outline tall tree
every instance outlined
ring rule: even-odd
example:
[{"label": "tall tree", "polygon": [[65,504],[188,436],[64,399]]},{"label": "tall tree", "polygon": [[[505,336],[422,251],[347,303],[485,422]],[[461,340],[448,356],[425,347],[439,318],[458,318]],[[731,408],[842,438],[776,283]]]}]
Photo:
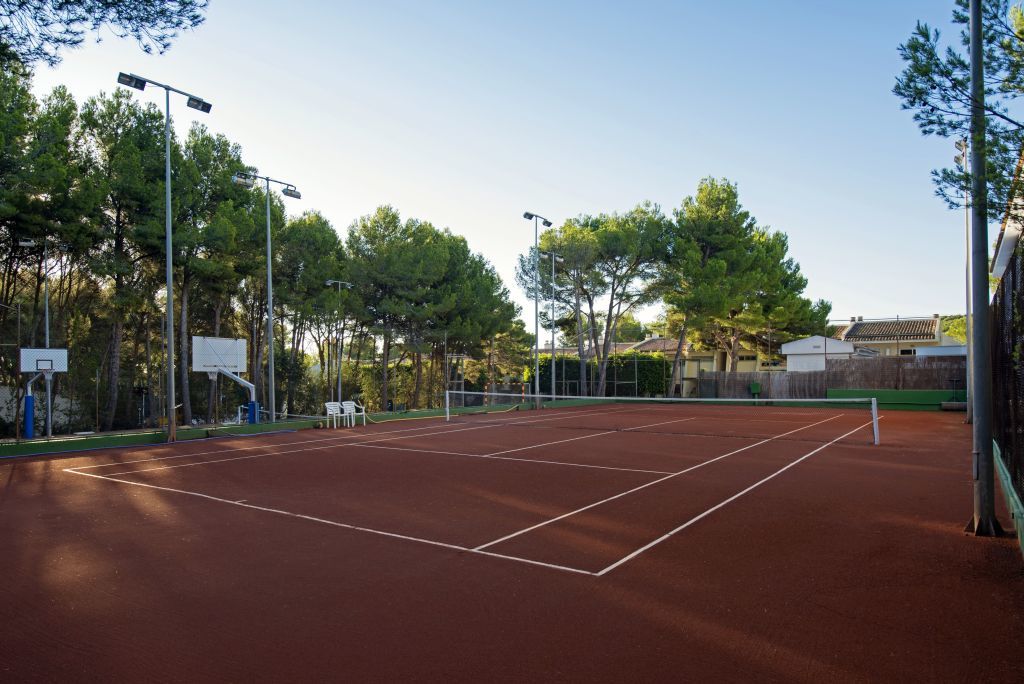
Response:
[{"label": "tall tree", "polygon": [[194,287],[231,292],[238,277],[234,267],[236,244],[236,230],[232,220],[233,206],[226,203],[237,201],[245,205],[250,193],[230,180],[234,174],[244,170],[240,148],[222,135],[213,135],[202,124],[193,124],[183,147],[175,193],[177,197],[177,219],[174,224],[173,246],[179,293],[177,298],[178,314],[180,392],[182,404],[182,421],[186,426],[192,422],[192,407],[190,387],[191,355],[191,328],[190,306]]},{"label": "tall tree", "polygon": [[704,336],[715,348],[727,350],[731,369],[735,371],[741,344],[757,344],[759,335],[769,329],[790,331],[794,334],[821,331],[830,308],[827,302],[811,303],[801,296],[807,283],[795,261],[788,256],[788,240],[784,234],[758,226],[754,218],[740,205],[737,187],[726,180],[707,178],[700,182],[695,196],[687,197],[676,212],[671,241],[661,281],[664,301],[678,337],[673,369],[673,391],[681,387],[683,353],[689,335]]},{"label": "tall tree", "polygon": [[147,259],[152,264],[162,243],[159,237],[163,232],[164,117],[154,106],[140,107],[125,90],[117,90],[111,95],[101,95],[86,102],[81,113],[87,143],[92,150],[96,167],[91,181],[99,193],[101,210],[99,227],[104,238],[93,265],[94,272],[110,283],[108,391],[104,423],[107,430],[113,427],[118,405],[124,324],[129,312],[143,305],[146,298],[142,285],[145,279]]}]

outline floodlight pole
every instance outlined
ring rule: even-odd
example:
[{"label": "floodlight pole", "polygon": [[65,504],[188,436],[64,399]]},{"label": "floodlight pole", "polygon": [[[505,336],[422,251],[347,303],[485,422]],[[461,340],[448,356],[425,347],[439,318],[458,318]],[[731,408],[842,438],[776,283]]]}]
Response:
[{"label": "floodlight pole", "polygon": [[969,0],[970,28],[971,108],[971,163],[972,197],[971,216],[972,334],[973,346],[972,371],[974,412],[973,419],[973,466],[974,494],[973,517],[967,528],[977,536],[996,536],[1002,532],[995,513],[994,464],[992,437],[992,388],[989,325],[987,199],[985,132],[982,0]]},{"label": "floodlight pole", "polygon": [[534,393],[537,397],[537,403],[539,408],[540,383],[539,372],[539,261],[540,257],[539,246],[539,234],[538,221],[542,220],[546,228],[552,225],[550,220],[531,212],[524,212],[523,217],[528,220],[533,219],[535,231],[535,247],[533,256],[534,266],[534,278],[535,328],[534,373]]},{"label": "floodlight pole", "polygon": [[233,179],[236,183],[251,187],[255,180],[265,180],[266,210],[267,311],[268,361],[269,409],[270,422],[276,421],[276,398],[275,385],[273,304],[271,226],[271,215],[270,184],[274,183],[285,186],[282,192],[287,196],[301,199],[301,195],[293,184],[248,172],[236,174]]},{"label": "floodlight pole", "polygon": [[535,241],[534,266],[534,292],[535,314],[535,341],[534,362],[535,360],[534,392],[538,397],[539,402],[540,389],[539,366],[539,240],[538,217],[534,215]]},{"label": "floodlight pole", "polygon": [[[967,359],[965,390],[966,408],[966,418],[965,422],[969,424],[973,422],[973,373],[972,369],[973,357],[973,344],[971,326],[972,317],[971,290],[971,226],[970,191],[969,184],[965,183],[963,190],[965,213],[965,282],[966,303],[965,310],[965,328]],[[966,170],[969,145],[968,139],[964,138],[956,142],[956,147],[959,153],[954,159],[961,170]]]},{"label": "floodlight pole", "polygon": [[172,233],[171,176],[171,153],[170,98],[171,91],[186,97],[188,106],[204,113],[208,113],[212,106],[201,98],[159,82],[133,74],[122,73],[118,77],[118,83],[142,91],[148,84],[165,89],[165,237],[167,317],[167,402],[168,442],[176,442],[176,411],[174,365],[175,348],[173,330],[174,309],[173,304],[173,266]]}]

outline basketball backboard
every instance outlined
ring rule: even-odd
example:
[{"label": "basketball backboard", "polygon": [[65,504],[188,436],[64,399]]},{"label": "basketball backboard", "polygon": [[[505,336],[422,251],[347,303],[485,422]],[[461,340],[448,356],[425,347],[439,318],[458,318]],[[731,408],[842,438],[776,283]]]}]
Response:
[{"label": "basketball backboard", "polygon": [[46,371],[68,373],[68,353],[66,349],[47,348],[49,349],[23,348],[20,352],[20,373],[30,373]]},{"label": "basketball backboard", "polygon": [[192,344],[193,372],[200,372],[215,373],[221,369],[237,374],[247,373],[247,345],[245,339],[192,336]]}]

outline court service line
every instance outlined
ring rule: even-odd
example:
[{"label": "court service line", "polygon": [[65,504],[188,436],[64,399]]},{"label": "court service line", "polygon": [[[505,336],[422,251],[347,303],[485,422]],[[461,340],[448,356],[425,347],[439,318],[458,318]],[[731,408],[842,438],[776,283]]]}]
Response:
[{"label": "court service line", "polygon": [[[474,454],[429,450],[407,449],[383,445],[355,444],[349,444],[343,446],[416,452],[452,455],[473,458],[514,461],[520,462],[545,464],[595,469],[652,474],[670,475],[670,471],[662,471],[622,467],[602,466],[590,464],[583,464],[542,459],[535,459],[479,454]],[[598,435],[587,435],[589,437]]]},{"label": "court service line", "polygon": [[871,421],[856,428],[813,450],[788,464],[771,474],[696,516],[667,533],[631,553],[594,574],[598,576],[602,576],[657,545],[730,503],[750,492],[817,453],[860,430],[873,425]]},{"label": "court service line", "polygon": [[[485,456],[494,458],[500,455],[552,445],[596,437],[604,436],[617,433],[648,428],[671,423],[690,421],[696,419],[693,417],[664,421],[652,424],[622,429],[624,430],[610,430],[588,435],[581,436],[510,449],[492,453]],[[642,472],[660,472],[658,471],[639,471]]]},{"label": "court service line", "polygon": [[513,556],[481,551],[459,545],[407,535],[325,519],[303,514],[247,503],[243,500],[231,500],[198,492],[125,480],[105,475],[80,472],[70,469],[64,471],[78,475],[135,486],[187,495],[250,509],[314,522],[345,529],[444,548],[451,550],[501,558],[531,565],[544,567],[584,575],[594,575],[591,571]]},{"label": "court service line", "polygon": [[[430,433],[368,440],[363,442],[354,442],[334,443],[316,446],[301,446],[301,448],[216,459],[210,459],[187,463],[118,471],[107,474],[114,475],[122,475],[192,467],[243,460],[248,460],[267,457],[343,447],[364,446],[379,443],[439,435],[446,435],[461,432],[497,427],[493,425],[482,425],[441,431]],[[532,423],[567,419],[575,417],[577,414],[525,421],[527,423]],[[315,440],[307,440],[296,444],[308,445]],[[229,453],[225,450],[216,453]],[[592,412],[585,415],[593,415]],[[141,462],[137,460],[131,463]]]},{"label": "court service line", "polygon": [[655,480],[553,518],[515,532],[475,547],[475,550],[480,550],[500,543],[550,524],[636,492],[654,485],[695,470],[741,452],[764,444],[788,435],[837,419],[844,414],[839,415],[774,436],[740,448]]},{"label": "court service line", "polygon": [[[384,435],[434,429],[445,426],[433,425],[372,433],[365,435],[342,435],[280,443],[228,448],[141,459],[135,459],[110,463],[75,467],[74,470],[85,470],[118,466],[135,463],[143,463],[219,454],[258,450],[300,445],[316,444],[341,440],[353,440],[378,435]],[[421,436],[427,437],[435,435],[441,435],[468,429],[482,429],[488,427],[498,427],[510,424],[520,425],[553,420],[562,420],[580,416],[599,415],[616,411],[580,411],[569,414],[562,413],[557,417],[553,417],[523,421],[504,421],[467,428],[461,428],[454,430],[445,430],[406,437],[411,438]],[[294,453],[302,449],[275,453]],[[397,437],[371,441],[387,441]],[[342,442],[336,446],[346,446],[348,443]],[[152,445],[156,447],[165,447],[170,445]],[[211,463],[220,461],[205,461]],[[370,443],[362,442],[358,444]]]}]

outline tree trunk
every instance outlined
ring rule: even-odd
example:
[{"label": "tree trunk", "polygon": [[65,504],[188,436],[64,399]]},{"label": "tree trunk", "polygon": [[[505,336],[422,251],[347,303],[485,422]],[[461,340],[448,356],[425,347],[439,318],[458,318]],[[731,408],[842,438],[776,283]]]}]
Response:
[{"label": "tree trunk", "polygon": [[190,398],[189,377],[190,342],[188,332],[188,315],[190,284],[187,278],[182,283],[180,299],[179,336],[179,353],[178,357],[180,393],[182,408],[182,426],[187,427],[191,426],[192,420],[192,415]]},{"label": "tree trunk", "polygon": [[152,341],[148,325],[149,325],[151,315],[146,314],[145,337],[146,369],[147,394],[146,395],[146,427],[152,427],[153,423],[153,413],[152,404],[154,397],[154,387],[152,371]]},{"label": "tree trunk", "polygon": [[382,374],[381,397],[381,410],[386,412],[388,397],[388,362],[390,354],[391,340],[391,336],[390,331],[385,331],[383,340],[382,361]]},{"label": "tree trunk", "polygon": [[734,327],[730,337],[730,342],[728,346],[728,350],[730,362],[730,372],[734,373],[738,370],[739,333]]},{"label": "tree trunk", "polygon": [[414,409],[419,408],[419,400],[422,384],[422,378],[423,374],[422,369],[422,354],[417,350],[414,354],[415,374],[414,389],[412,399],[410,402],[410,409]]},{"label": "tree trunk", "polygon": [[[207,423],[214,423],[216,419],[219,389],[219,383],[220,379],[219,374],[211,379],[208,384],[207,419]],[[213,337],[220,337],[221,319],[224,302],[221,300],[216,303],[214,310],[214,314]]]},{"label": "tree trunk", "polygon": [[118,397],[121,356],[121,346],[123,334],[123,324],[120,316],[115,312],[115,319],[112,323],[110,341],[110,365],[108,373],[108,394],[105,412],[104,430],[109,431],[113,429]]},{"label": "tree trunk", "polygon": [[612,347],[612,333],[615,328],[616,319],[615,315],[615,292],[616,282],[613,277],[609,289],[609,299],[607,315],[604,328],[603,353],[600,363],[597,395],[602,397],[606,395],[606,386],[609,355],[614,352],[614,347]]},{"label": "tree trunk", "polygon": [[679,396],[683,396],[683,378],[685,365],[682,356],[685,344],[687,329],[685,317],[681,326],[673,363],[673,368],[671,384],[668,394],[675,397],[678,387]]},{"label": "tree trunk", "polygon": [[577,346],[579,361],[579,390],[580,396],[587,396],[588,393],[585,380],[587,362],[585,357],[584,348],[583,329],[580,292],[578,288],[575,288],[575,310],[576,318]]}]

